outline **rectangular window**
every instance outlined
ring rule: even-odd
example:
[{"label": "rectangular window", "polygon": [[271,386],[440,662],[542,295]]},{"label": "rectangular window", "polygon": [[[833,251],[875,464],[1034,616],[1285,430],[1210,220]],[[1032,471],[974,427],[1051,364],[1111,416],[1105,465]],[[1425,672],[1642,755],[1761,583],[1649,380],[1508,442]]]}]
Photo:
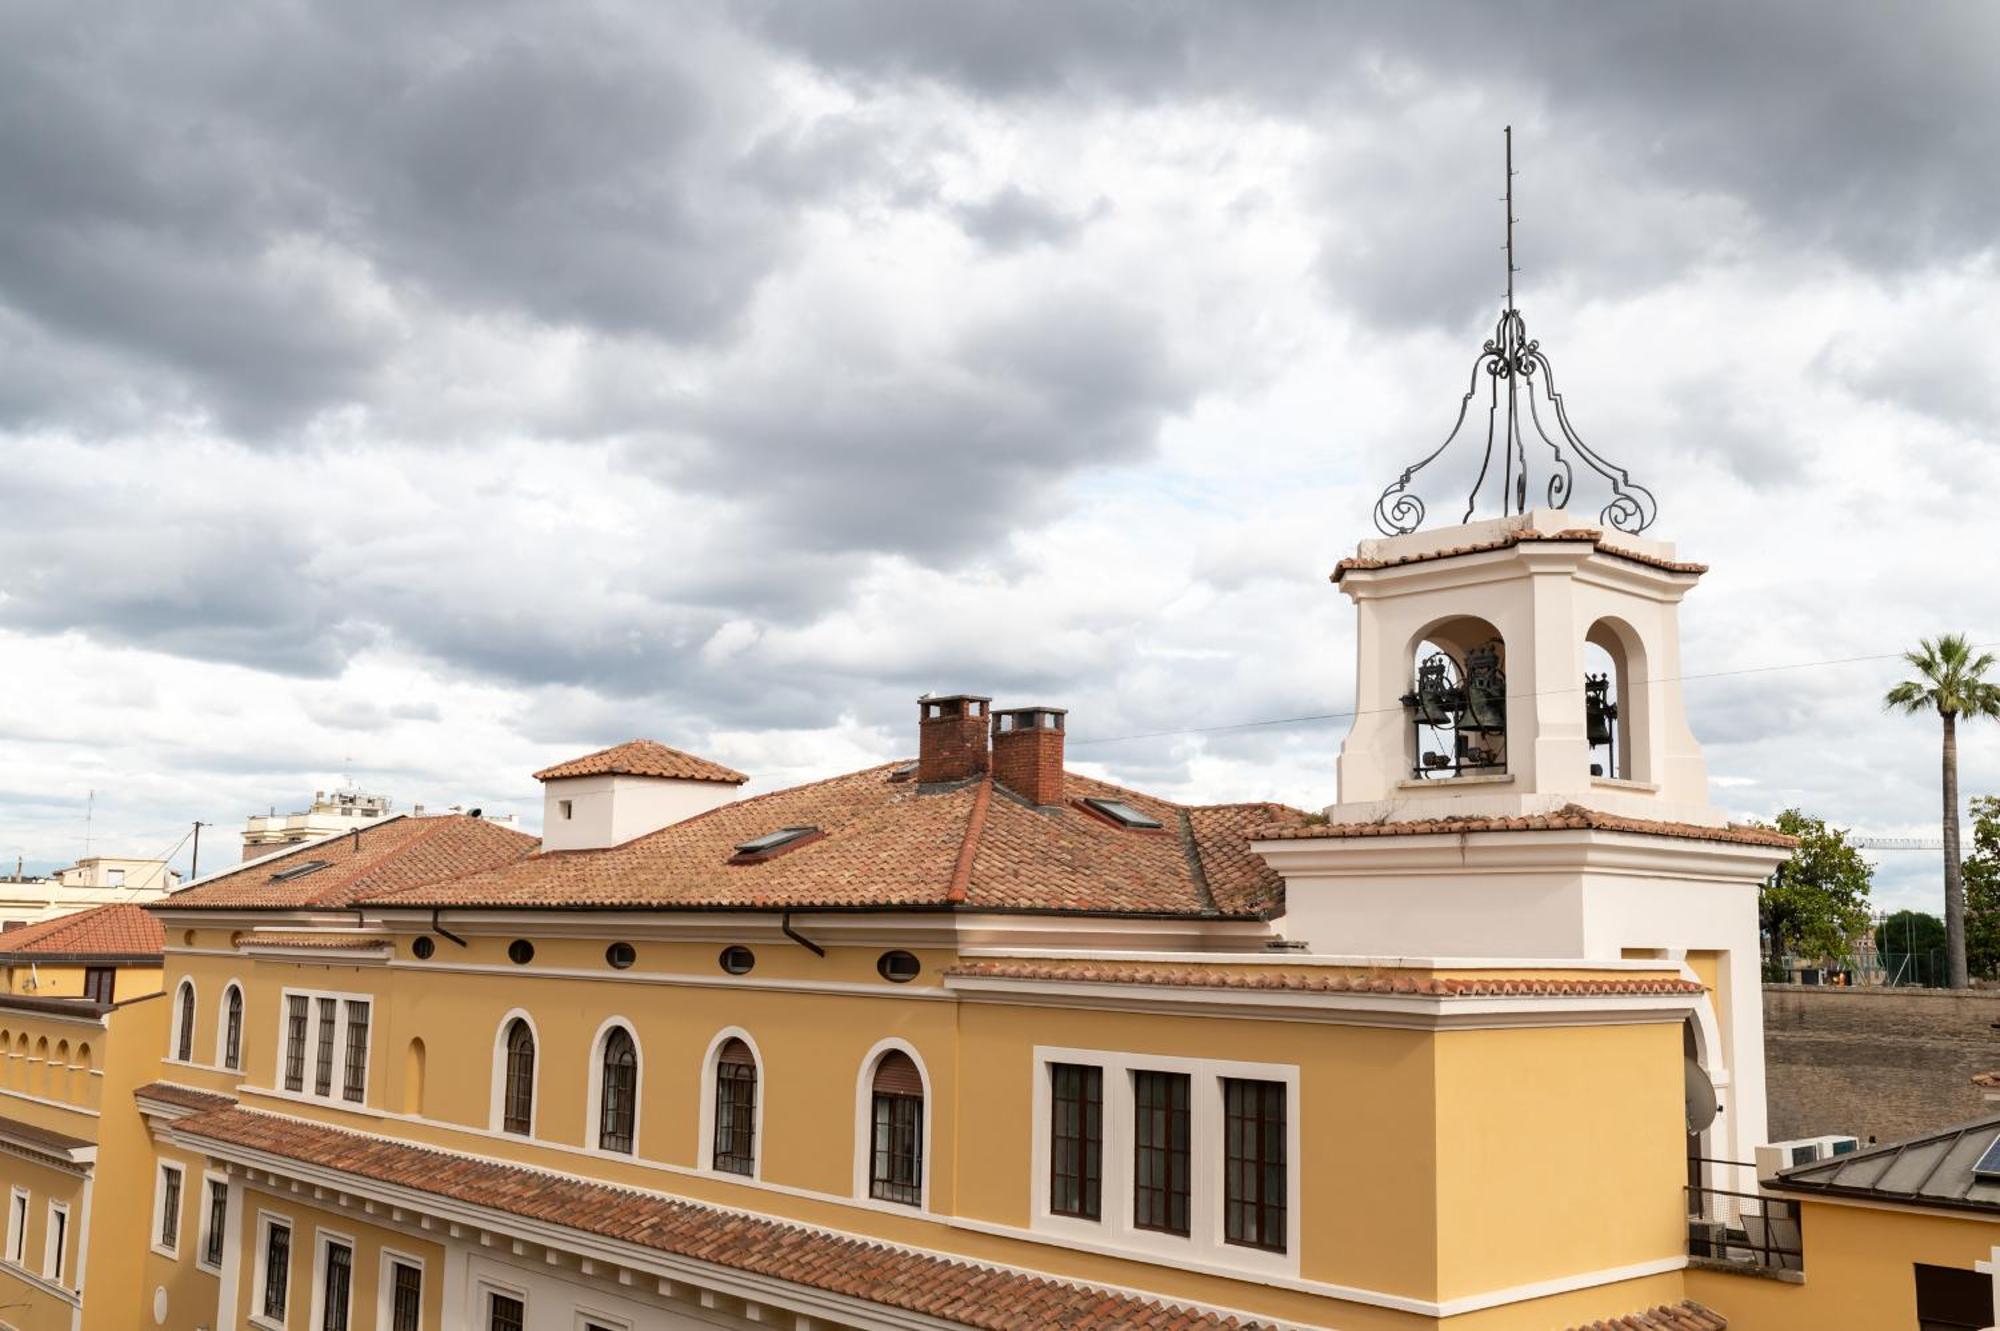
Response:
[{"label": "rectangular window", "polygon": [[342,1098],[350,1102],[359,1103],[364,1101],[366,1080],[370,1007],[367,1002],[350,1000],[346,1004],[346,1058],[343,1079]]},{"label": "rectangular window", "polygon": [[1224,1202],[1225,1238],[1228,1243],[1283,1252],[1287,1242],[1286,1211],[1286,1085],[1278,1082],[1225,1078],[1222,1082],[1224,1098]]},{"label": "rectangular window", "polygon": [[24,1265],[30,1201],[28,1193],[17,1190],[12,1193],[9,1221],[7,1254],[9,1261],[17,1265]]},{"label": "rectangular window", "polygon": [[1050,1210],[1055,1214],[1091,1220],[1100,1219],[1102,1166],[1102,1068],[1073,1064],[1050,1064],[1051,1114]]},{"label": "rectangular window", "polygon": [[88,1001],[105,1004],[112,1004],[115,985],[115,970],[107,967],[88,967],[85,972],[85,997]]},{"label": "rectangular window", "polygon": [[870,1195],[874,1198],[912,1205],[922,1204],[922,1141],[923,1097],[877,1090],[873,1097],[873,1133]]},{"label": "rectangular window", "polygon": [[158,1245],[170,1252],[177,1252],[182,1191],[182,1172],[179,1167],[163,1164],[160,1169],[158,1227]]},{"label": "rectangular window", "polygon": [[392,1267],[391,1321],[390,1331],[420,1331],[422,1296],[422,1274],[419,1268],[404,1262],[393,1262]]},{"label": "rectangular window", "polygon": [[263,1270],[263,1292],[260,1306],[264,1317],[280,1324],[284,1322],[287,1310],[290,1249],[290,1227],[274,1220],[266,1225]]},{"label": "rectangular window", "polygon": [[490,1295],[489,1331],[523,1331],[525,1310],[522,1301],[513,1297],[496,1293]]},{"label": "rectangular window", "polygon": [[305,996],[288,995],[287,1003],[285,1073],[285,1090],[302,1093],[304,1087],[304,1070],[308,1015],[308,1000]]},{"label": "rectangular window", "polygon": [[754,1174],[754,1133],[757,1072],[754,1066],[725,1060],[717,1063],[713,1152],[714,1169],[744,1175]]},{"label": "rectangular window", "polygon": [[1135,1118],[1134,1227],[1185,1236],[1190,1234],[1190,1078],[1187,1074],[1141,1071],[1134,1073]]},{"label": "rectangular window", "polygon": [[337,999],[321,997],[317,1001],[317,1042],[314,1081],[314,1094],[322,1097],[331,1095],[334,1061]]},{"label": "rectangular window", "polygon": [[[1993,1325],[1995,1309],[1991,1276],[1976,1271],[1917,1263],[1914,1267],[1918,1331],[1973,1331]],[[1800,1246],[1795,1241],[1788,1246]]]},{"label": "rectangular window", "polygon": [[46,1244],[45,1273],[49,1281],[60,1282],[63,1278],[66,1253],[68,1208],[64,1204],[51,1202],[49,1208]]},{"label": "rectangular window", "polygon": [[345,1243],[329,1240],[325,1246],[325,1259],[319,1331],[348,1331],[350,1314],[352,1271],[352,1248]]},{"label": "rectangular window", "polygon": [[208,1183],[208,1202],[207,1229],[204,1239],[203,1260],[206,1265],[220,1267],[223,1257],[227,1218],[228,1186],[225,1180],[211,1179]]}]

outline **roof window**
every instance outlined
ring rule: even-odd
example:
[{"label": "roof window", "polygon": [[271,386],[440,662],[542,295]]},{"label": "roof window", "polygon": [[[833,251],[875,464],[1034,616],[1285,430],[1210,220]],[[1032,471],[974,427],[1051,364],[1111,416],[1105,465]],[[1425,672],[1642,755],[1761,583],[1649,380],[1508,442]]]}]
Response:
[{"label": "roof window", "polygon": [[1088,797],[1081,801],[1088,809],[1110,820],[1119,826],[1130,829],[1160,829],[1163,823],[1127,803],[1116,799]]},{"label": "roof window", "polygon": [[790,826],[735,844],[731,863],[754,862],[770,858],[783,851],[795,848],[822,835],[819,828],[811,826]]},{"label": "roof window", "polygon": [[271,874],[269,881],[276,882],[291,881],[308,875],[329,866],[329,861],[315,859],[302,862]]}]

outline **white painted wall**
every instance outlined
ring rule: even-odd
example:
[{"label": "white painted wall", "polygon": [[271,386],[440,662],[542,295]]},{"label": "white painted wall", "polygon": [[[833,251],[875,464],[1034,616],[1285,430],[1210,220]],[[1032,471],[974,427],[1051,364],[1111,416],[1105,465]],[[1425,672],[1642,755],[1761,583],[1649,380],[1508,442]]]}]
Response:
[{"label": "white painted wall", "polygon": [[[546,780],[542,850],[549,851],[598,848],[618,845],[735,800],[740,788],[730,783],[622,775],[596,775]],[[562,802],[569,801],[567,815]]]}]

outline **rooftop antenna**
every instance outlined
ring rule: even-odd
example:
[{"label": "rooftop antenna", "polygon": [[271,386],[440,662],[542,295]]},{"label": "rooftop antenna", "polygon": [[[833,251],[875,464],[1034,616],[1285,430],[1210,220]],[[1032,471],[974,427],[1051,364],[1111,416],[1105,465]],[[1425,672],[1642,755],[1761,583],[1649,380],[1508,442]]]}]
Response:
[{"label": "rooftop antenna", "polygon": [[[1505,304],[1492,336],[1486,340],[1475,362],[1454,426],[1440,446],[1402,471],[1377,499],[1373,514],[1376,527],[1387,536],[1408,534],[1423,525],[1429,508],[1413,485],[1417,475],[1451,448],[1463,429],[1483,374],[1489,385],[1489,415],[1484,452],[1459,522],[1471,523],[1486,489],[1496,446],[1503,457],[1498,508],[1503,516],[1529,513],[1528,433],[1549,450],[1546,487],[1539,500],[1555,510],[1568,507],[1576,479],[1574,462],[1580,460],[1610,492],[1598,515],[1603,525],[1631,535],[1646,531],[1658,514],[1651,491],[1631,480],[1629,472],[1605,459],[1582,441],[1570,423],[1547,356],[1526,333],[1524,320],[1515,304],[1515,217],[1513,196],[1512,125],[1503,129],[1506,283]],[[1537,404],[1536,379],[1540,379],[1540,400],[1551,412],[1545,421]],[[1504,424],[1500,417],[1500,387],[1504,380],[1506,404]],[[1520,406],[1526,397],[1525,422]]]}]

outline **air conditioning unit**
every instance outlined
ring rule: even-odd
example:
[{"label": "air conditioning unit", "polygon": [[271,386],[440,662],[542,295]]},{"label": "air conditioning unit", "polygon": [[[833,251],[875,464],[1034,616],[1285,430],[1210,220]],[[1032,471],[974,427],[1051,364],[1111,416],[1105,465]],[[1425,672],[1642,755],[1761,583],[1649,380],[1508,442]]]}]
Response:
[{"label": "air conditioning unit", "polygon": [[1816,1137],[1770,1143],[1755,1148],[1755,1162],[1759,1179],[1766,1180],[1776,1177],[1782,1170],[1815,1163],[1858,1151],[1860,1144],[1857,1137],[1846,1135],[1825,1135]]},{"label": "air conditioning unit", "polygon": [[1691,1217],[1689,1221],[1689,1256],[1722,1260],[1728,1257],[1728,1227],[1725,1222]]}]

